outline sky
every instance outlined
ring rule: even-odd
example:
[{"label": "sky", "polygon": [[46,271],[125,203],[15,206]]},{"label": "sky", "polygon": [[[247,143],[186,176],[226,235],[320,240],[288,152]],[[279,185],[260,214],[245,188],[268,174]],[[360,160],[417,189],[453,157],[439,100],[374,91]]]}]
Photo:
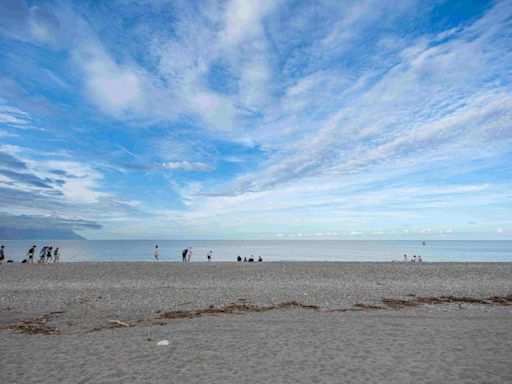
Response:
[{"label": "sky", "polygon": [[429,1],[334,0],[120,1],[5,1],[0,1],[0,227],[71,230],[90,239],[468,239],[512,240],[512,1],[433,0]]}]

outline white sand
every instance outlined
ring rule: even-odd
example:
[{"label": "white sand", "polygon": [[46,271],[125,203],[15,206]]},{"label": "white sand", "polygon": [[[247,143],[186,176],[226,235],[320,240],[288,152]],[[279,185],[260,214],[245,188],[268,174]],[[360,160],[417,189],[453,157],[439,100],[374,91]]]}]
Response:
[{"label": "white sand", "polygon": [[[434,383],[445,382],[468,383],[503,383],[512,381],[512,306],[469,304],[424,305],[411,309],[352,312],[328,312],[323,309],[350,308],[355,302],[382,305],[382,298],[410,298],[409,294],[420,296],[454,295],[481,298],[512,293],[512,264],[425,264],[421,265],[382,263],[269,263],[255,264],[215,263],[210,264],[144,263],[63,263],[48,266],[0,265],[0,325],[11,324],[55,311],[66,311],[50,317],[45,325],[60,328],[60,335],[26,335],[7,330],[0,331],[0,383],[7,383],[391,383]],[[87,332],[96,327],[105,326],[109,319],[131,322],[158,317],[157,311],[184,310],[234,302],[267,305],[290,301],[319,305],[323,311],[302,309],[278,310],[263,313],[229,314],[166,321],[164,326],[151,325],[152,341],[147,341],[144,327]],[[157,340],[168,339],[171,345],[156,347]]]}]

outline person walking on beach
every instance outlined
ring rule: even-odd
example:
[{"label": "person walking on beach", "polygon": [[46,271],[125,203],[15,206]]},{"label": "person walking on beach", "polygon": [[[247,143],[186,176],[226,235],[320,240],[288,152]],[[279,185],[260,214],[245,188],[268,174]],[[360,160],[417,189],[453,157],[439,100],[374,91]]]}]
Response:
[{"label": "person walking on beach", "polygon": [[192,253],[192,247],[190,247],[188,248],[187,257],[187,261],[190,262]]},{"label": "person walking on beach", "polygon": [[5,258],[5,247],[6,246],[2,245],[0,247],[0,263],[2,263]]},{"label": "person walking on beach", "polygon": [[182,252],[182,262],[186,262],[187,261],[187,257],[188,249],[183,249]]},{"label": "person walking on beach", "polygon": [[40,251],[39,256],[38,264],[43,264],[45,260],[47,246],[43,246]]},{"label": "person walking on beach", "polygon": [[46,261],[46,263],[49,263],[52,258],[52,252],[53,246],[52,248],[51,246],[47,248]]},{"label": "person walking on beach", "polygon": [[157,260],[159,260],[160,253],[158,245],[156,245],[154,253],[155,260],[159,261]]},{"label": "person walking on beach", "polygon": [[59,262],[60,258],[60,249],[61,248],[57,247],[56,248],[54,251],[54,258],[53,263],[58,262]]},{"label": "person walking on beach", "polygon": [[211,249],[207,254],[207,261],[210,262],[211,262],[212,253]]},{"label": "person walking on beach", "polygon": [[27,262],[29,263],[33,263],[33,257],[36,249],[36,245],[33,245],[28,251],[26,255],[27,257]]}]

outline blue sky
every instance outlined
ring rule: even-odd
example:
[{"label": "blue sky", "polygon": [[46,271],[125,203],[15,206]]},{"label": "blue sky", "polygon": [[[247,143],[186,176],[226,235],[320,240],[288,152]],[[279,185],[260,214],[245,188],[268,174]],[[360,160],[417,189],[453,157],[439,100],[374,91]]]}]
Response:
[{"label": "blue sky", "polygon": [[181,238],[354,239],[512,239],[512,1],[287,1],[241,0],[219,1],[5,1],[0,2],[0,227],[71,229],[91,239],[143,238],[150,239]]}]

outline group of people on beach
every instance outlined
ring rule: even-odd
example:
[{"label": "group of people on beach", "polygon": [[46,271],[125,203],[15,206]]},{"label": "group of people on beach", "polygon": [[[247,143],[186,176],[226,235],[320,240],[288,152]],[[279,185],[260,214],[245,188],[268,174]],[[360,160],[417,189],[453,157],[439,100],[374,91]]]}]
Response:
[{"label": "group of people on beach", "polygon": [[[191,261],[192,251],[192,247],[188,247],[188,248],[183,249],[181,253],[182,255],[182,262],[189,262]],[[155,246],[154,254],[153,254],[156,261],[160,260],[160,250],[158,245]],[[206,255],[207,261],[207,262],[211,262],[213,257],[213,251],[209,250]],[[243,262],[254,262],[255,260],[254,256],[252,254],[249,258],[245,257],[244,256]],[[238,262],[242,262],[242,257],[238,255],[237,260]],[[261,256],[259,256],[257,261],[262,262],[263,260]]]},{"label": "group of people on beach", "polygon": [[423,262],[422,256],[421,255],[415,256],[417,255],[413,255],[413,256],[409,261],[406,254],[404,254],[404,258],[403,261],[406,262]]},{"label": "group of people on beach", "polygon": [[[255,260],[254,256],[252,254],[249,258],[248,260],[247,257],[244,257],[243,262],[254,262]],[[242,262],[242,259],[240,255],[237,258],[237,262]],[[261,256],[258,256],[258,262],[262,262],[263,260]]]},{"label": "group of people on beach", "polygon": [[[37,261],[38,264],[43,264],[52,262],[54,263],[60,261],[61,252],[59,247],[52,248],[54,246],[47,245],[42,247],[39,253],[39,258]],[[33,245],[27,252],[25,258],[20,262],[25,263],[34,263],[34,256],[36,253],[37,246]],[[5,246],[1,244],[0,249],[0,263],[4,262],[5,256]],[[10,263],[14,262],[11,258],[6,262]]]}]

